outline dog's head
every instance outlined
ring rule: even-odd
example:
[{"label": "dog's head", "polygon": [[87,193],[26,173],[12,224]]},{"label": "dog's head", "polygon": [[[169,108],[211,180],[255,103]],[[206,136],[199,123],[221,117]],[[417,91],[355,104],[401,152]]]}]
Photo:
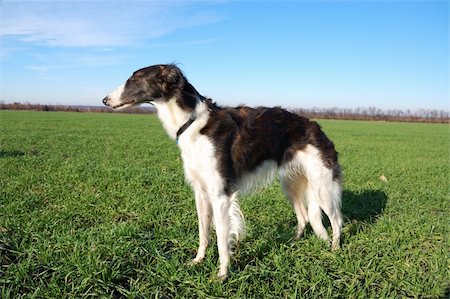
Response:
[{"label": "dog's head", "polygon": [[115,109],[122,109],[144,103],[151,103],[168,101],[182,91],[184,87],[184,78],[182,73],[178,67],[168,64],[170,65],[156,65],[144,68],[137,71],[122,85],[102,100],[104,104]]}]

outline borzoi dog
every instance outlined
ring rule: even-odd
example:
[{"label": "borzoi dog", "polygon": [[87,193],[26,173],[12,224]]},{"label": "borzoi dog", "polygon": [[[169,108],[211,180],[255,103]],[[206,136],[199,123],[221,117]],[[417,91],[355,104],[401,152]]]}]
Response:
[{"label": "borzoi dog", "polygon": [[332,250],[339,247],[342,223],[341,208],[341,172],[335,147],[317,123],[280,108],[251,108],[244,106],[233,108],[220,107],[200,94],[187,80],[178,67],[170,65],[155,65],[138,70],[122,85],[103,100],[104,104],[115,109],[125,108],[143,103],[151,103],[156,107],[158,116],[169,136],[176,141],[181,153],[186,179],[194,189],[199,228],[199,245],[196,257],[190,263],[195,264],[202,262],[210,239],[210,232],[213,223],[216,230],[220,266],[218,276],[222,278],[227,277],[232,244],[244,235],[244,219],[238,203],[238,194],[247,193],[256,187],[269,182],[278,174],[284,191],[294,209],[298,223],[295,237],[299,239],[309,221],[317,237],[328,241],[328,234],[322,222],[322,211],[328,216],[332,229]]}]

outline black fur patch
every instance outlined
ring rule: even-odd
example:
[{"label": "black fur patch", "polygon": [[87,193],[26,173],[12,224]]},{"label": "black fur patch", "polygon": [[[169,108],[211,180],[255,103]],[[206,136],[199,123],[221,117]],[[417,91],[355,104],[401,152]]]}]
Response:
[{"label": "black fur patch", "polygon": [[305,118],[289,112],[279,107],[273,108],[260,107],[254,108],[243,106],[235,108],[222,108],[211,105],[209,121],[200,132],[207,136],[215,146],[217,158],[220,164],[220,171],[226,182],[226,193],[235,192],[234,187],[237,180],[243,173],[252,171],[262,163],[268,160],[276,161],[279,165],[291,161],[296,152],[303,149],[309,144],[314,146],[319,150],[325,166],[333,170],[334,180],[340,180],[341,175],[337,159],[337,153],[332,142],[327,137],[318,124]]}]

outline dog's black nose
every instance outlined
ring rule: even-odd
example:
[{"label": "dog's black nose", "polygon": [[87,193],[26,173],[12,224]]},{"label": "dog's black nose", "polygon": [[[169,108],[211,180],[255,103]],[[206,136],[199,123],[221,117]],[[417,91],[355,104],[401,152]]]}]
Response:
[{"label": "dog's black nose", "polygon": [[104,105],[108,106],[108,99],[110,98],[106,97],[102,100],[102,101]]}]

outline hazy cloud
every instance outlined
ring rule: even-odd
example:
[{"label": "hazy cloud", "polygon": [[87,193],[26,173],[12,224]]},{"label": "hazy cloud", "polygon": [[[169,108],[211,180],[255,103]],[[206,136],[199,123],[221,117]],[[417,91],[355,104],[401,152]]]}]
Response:
[{"label": "hazy cloud", "polygon": [[49,46],[70,47],[100,47],[121,46],[138,43],[144,39],[154,39],[171,33],[179,29],[203,25],[220,21],[222,18],[218,15],[209,11],[205,8],[194,7],[192,3],[179,1],[171,2],[141,1],[96,1],[92,2],[82,1],[66,1],[58,2],[54,1],[46,2],[34,1],[30,2],[0,2],[0,37],[12,37],[22,42]]}]

